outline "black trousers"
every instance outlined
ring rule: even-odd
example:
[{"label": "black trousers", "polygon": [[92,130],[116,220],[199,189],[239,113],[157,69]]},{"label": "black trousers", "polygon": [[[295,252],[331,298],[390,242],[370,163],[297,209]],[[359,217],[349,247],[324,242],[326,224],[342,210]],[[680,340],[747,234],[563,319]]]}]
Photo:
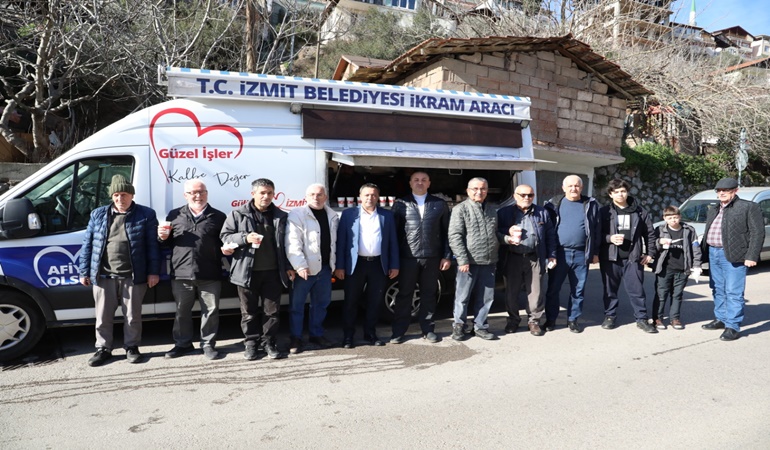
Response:
[{"label": "black trousers", "polygon": [[369,261],[359,257],[352,274],[346,274],[344,290],[345,297],[344,304],[344,316],[343,325],[344,339],[353,339],[358,308],[362,301],[366,311],[363,329],[364,339],[369,340],[376,337],[376,325],[379,318],[379,312],[383,301],[387,278],[385,274],[379,256]]},{"label": "black trousers", "polygon": [[435,325],[433,317],[436,311],[440,258],[406,258],[400,260],[400,268],[398,282],[399,292],[396,297],[394,309],[394,320],[392,326],[393,337],[405,335],[411,322],[411,312],[414,292],[419,282],[420,305],[418,314],[421,331],[423,335],[434,331]]},{"label": "black trousers", "polygon": [[241,316],[241,326],[247,345],[261,340],[267,342],[274,339],[278,332],[280,299],[283,287],[277,270],[253,271],[249,288],[237,286],[237,292],[240,300]]}]

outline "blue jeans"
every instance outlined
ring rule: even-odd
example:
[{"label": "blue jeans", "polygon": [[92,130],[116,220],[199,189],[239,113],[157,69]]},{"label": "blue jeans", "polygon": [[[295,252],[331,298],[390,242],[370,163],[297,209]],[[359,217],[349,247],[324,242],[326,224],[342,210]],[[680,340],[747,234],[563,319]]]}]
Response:
[{"label": "blue jeans", "polygon": [[709,247],[709,258],[710,284],[714,301],[714,314],[716,319],[724,323],[726,327],[739,331],[744,317],[744,296],[747,267],[742,263],[731,263],[725,257],[723,248]]},{"label": "blue jeans", "polygon": [[298,276],[294,278],[290,307],[290,336],[301,338],[303,333],[304,309],[308,294],[310,295],[308,326],[310,337],[321,337],[324,333],[323,323],[325,319],[328,305],[330,304],[332,287],[330,266],[326,265],[315,275],[311,275],[305,280]]},{"label": "blue jeans", "polygon": [[456,287],[454,309],[454,323],[465,325],[467,318],[467,310],[470,299],[474,298],[474,330],[487,329],[488,325],[486,321],[494,299],[495,271],[495,264],[490,265],[470,265],[470,272],[461,272],[458,270],[456,278]]},{"label": "blue jeans", "polygon": [[576,321],[582,314],[582,309],[584,298],[584,289],[588,274],[588,266],[585,260],[585,251],[581,250],[557,247],[557,266],[548,272],[548,285],[545,310],[547,322],[555,322],[559,314],[560,296],[561,288],[565,280],[569,277],[570,292],[567,307],[569,313],[568,321]]}]

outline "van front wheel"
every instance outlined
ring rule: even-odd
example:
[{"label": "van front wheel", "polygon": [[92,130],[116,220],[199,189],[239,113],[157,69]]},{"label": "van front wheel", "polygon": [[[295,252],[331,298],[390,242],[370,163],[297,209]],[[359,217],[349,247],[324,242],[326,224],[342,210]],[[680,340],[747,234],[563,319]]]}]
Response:
[{"label": "van front wheel", "polygon": [[45,323],[39,310],[29,298],[16,292],[0,292],[0,361],[8,361],[16,358],[26,353],[36,345],[45,331]]},{"label": "van front wheel", "polygon": [[[398,279],[394,280],[390,280],[386,289],[384,297],[383,307],[380,314],[381,319],[388,323],[392,323],[394,319],[394,310],[396,298],[399,292],[399,284]],[[415,289],[411,302],[410,313],[413,320],[417,318],[420,306],[420,288],[418,283]],[[437,303],[441,299],[442,291],[441,281],[437,280]]]}]

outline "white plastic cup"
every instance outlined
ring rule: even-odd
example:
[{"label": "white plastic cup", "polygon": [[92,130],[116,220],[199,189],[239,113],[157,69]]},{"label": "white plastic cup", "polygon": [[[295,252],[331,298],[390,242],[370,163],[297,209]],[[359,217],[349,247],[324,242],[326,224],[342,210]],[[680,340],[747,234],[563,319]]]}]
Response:
[{"label": "white plastic cup", "polygon": [[379,206],[381,207],[385,207],[387,199],[385,197],[381,197],[380,199],[379,197]]},{"label": "white plastic cup", "polygon": [[[171,231],[172,226],[170,221],[160,221],[159,223],[159,227],[165,236],[169,236]],[[162,239],[166,239],[165,237]]]},{"label": "white plastic cup", "polygon": [[345,197],[338,197],[337,200],[337,204],[339,208],[345,208],[346,204],[346,200]]},{"label": "white plastic cup", "polygon": [[663,249],[669,249],[672,240],[668,238],[663,238],[659,239],[659,241],[662,246]]},{"label": "white plastic cup", "polygon": [[255,249],[260,247],[263,237],[262,235],[258,235],[258,242],[256,243],[252,243],[252,248],[256,248]]},{"label": "white plastic cup", "polygon": [[514,244],[520,244],[522,237],[522,231],[523,231],[521,227],[514,225],[513,228],[512,240]]},{"label": "white plastic cup", "polygon": [[361,206],[360,205],[362,204],[362,200],[359,196],[357,199],[357,205]]},{"label": "white plastic cup", "polygon": [[347,205],[349,207],[353,207],[356,205],[354,197],[346,197]]},{"label": "white plastic cup", "polygon": [[393,207],[395,202],[395,196],[388,196],[387,198],[388,202],[388,206]]}]

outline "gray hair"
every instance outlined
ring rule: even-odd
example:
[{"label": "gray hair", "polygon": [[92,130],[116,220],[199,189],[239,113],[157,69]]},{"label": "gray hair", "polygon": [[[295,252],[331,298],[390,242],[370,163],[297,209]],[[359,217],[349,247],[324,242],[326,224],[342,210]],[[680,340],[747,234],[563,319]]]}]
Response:
[{"label": "gray hair", "polygon": [[479,181],[487,185],[488,187],[488,181],[485,179],[481,177],[475,177],[468,181],[468,185],[467,186],[469,189],[471,182],[475,181]]},{"label": "gray hair", "polygon": [[195,179],[190,179],[185,181],[183,187],[184,191],[187,192],[191,189],[194,184],[199,183],[202,185],[205,190],[206,186],[202,179],[198,178],[193,178]]},{"label": "gray hair", "polygon": [[313,183],[306,188],[306,190],[305,194],[307,195],[312,189],[321,187],[320,188],[323,190],[324,194],[328,195],[328,193],[325,185],[321,183]]},{"label": "gray hair", "polygon": [[275,186],[273,182],[273,181],[270,180],[265,178],[260,178],[255,180],[251,183],[252,191],[254,191],[259,187],[269,187],[275,190]]}]

